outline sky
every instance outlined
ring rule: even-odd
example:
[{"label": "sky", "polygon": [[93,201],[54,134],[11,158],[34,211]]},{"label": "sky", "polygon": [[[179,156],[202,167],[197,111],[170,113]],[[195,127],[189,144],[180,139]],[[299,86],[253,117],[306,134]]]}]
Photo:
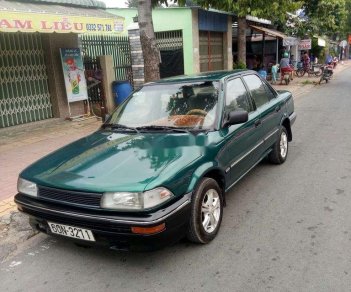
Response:
[{"label": "sky", "polygon": [[110,7],[114,7],[125,8],[128,6],[125,4],[126,0],[99,0],[105,3],[108,8]]}]

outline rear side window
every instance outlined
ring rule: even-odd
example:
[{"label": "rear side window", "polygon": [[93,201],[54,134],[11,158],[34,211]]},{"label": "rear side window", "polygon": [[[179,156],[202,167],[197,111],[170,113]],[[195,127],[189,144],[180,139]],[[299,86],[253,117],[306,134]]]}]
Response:
[{"label": "rear side window", "polygon": [[245,111],[250,112],[252,111],[251,106],[247,97],[247,92],[245,87],[243,83],[240,78],[235,78],[237,79],[230,80],[227,82],[226,89],[226,103],[225,110],[227,113],[231,111],[240,110],[247,110]]},{"label": "rear side window", "polygon": [[264,82],[265,87],[269,100],[276,98],[277,96],[275,92],[270,86],[270,85],[266,83],[268,82]]},{"label": "rear side window", "polygon": [[247,75],[243,77],[243,78],[255,103],[257,108],[258,108],[265,104],[269,102],[270,99],[269,99],[265,86],[259,77],[255,75]]}]

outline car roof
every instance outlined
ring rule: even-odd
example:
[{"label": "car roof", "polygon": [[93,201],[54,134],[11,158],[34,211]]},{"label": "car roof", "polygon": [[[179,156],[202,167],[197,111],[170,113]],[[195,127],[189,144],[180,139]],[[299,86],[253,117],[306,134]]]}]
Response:
[{"label": "car roof", "polygon": [[234,75],[242,75],[239,73],[256,73],[255,71],[244,69],[235,69],[237,70],[233,70],[227,71],[228,70],[214,71],[204,72],[195,74],[187,75],[183,75],[166,78],[155,81],[148,83],[148,85],[153,84],[173,83],[186,82],[208,81],[219,81],[220,79]]}]

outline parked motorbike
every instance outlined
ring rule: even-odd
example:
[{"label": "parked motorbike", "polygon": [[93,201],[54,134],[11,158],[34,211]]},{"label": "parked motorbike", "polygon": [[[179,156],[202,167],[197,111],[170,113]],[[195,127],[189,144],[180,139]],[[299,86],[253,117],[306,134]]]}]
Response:
[{"label": "parked motorbike", "polygon": [[322,71],[323,72],[319,81],[319,83],[320,85],[323,80],[325,80],[327,84],[328,82],[332,77],[333,73],[333,64],[329,64],[325,65],[321,67]]},{"label": "parked motorbike", "polygon": [[334,57],[332,63],[334,69],[337,65],[339,61],[337,57]]},{"label": "parked motorbike", "polygon": [[301,77],[303,77],[307,72],[308,76],[314,76],[318,77],[322,75],[321,65],[319,64],[314,64],[310,67],[308,68],[304,68],[301,63],[301,65],[298,65],[296,72],[296,76]]}]

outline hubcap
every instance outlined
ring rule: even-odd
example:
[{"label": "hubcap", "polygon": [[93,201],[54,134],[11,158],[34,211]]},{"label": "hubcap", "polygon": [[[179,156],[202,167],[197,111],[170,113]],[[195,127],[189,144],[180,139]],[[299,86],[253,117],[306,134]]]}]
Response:
[{"label": "hubcap", "polygon": [[214,189],[209,189],[206,193],[203,199],[202,203],[201,212],[202,224],[204,228],[207,233],[212,233],[216,228],[219,222],[219,221],[221,213],[220,203],[221,205],[220,198],[218,192]]},{"label": "hubcap", "polygon": [[280,153],[282,158],[285,158],[287,154],[288,148],[288,141],[287,136],[285,132],[282,132],[280,140]]}]

